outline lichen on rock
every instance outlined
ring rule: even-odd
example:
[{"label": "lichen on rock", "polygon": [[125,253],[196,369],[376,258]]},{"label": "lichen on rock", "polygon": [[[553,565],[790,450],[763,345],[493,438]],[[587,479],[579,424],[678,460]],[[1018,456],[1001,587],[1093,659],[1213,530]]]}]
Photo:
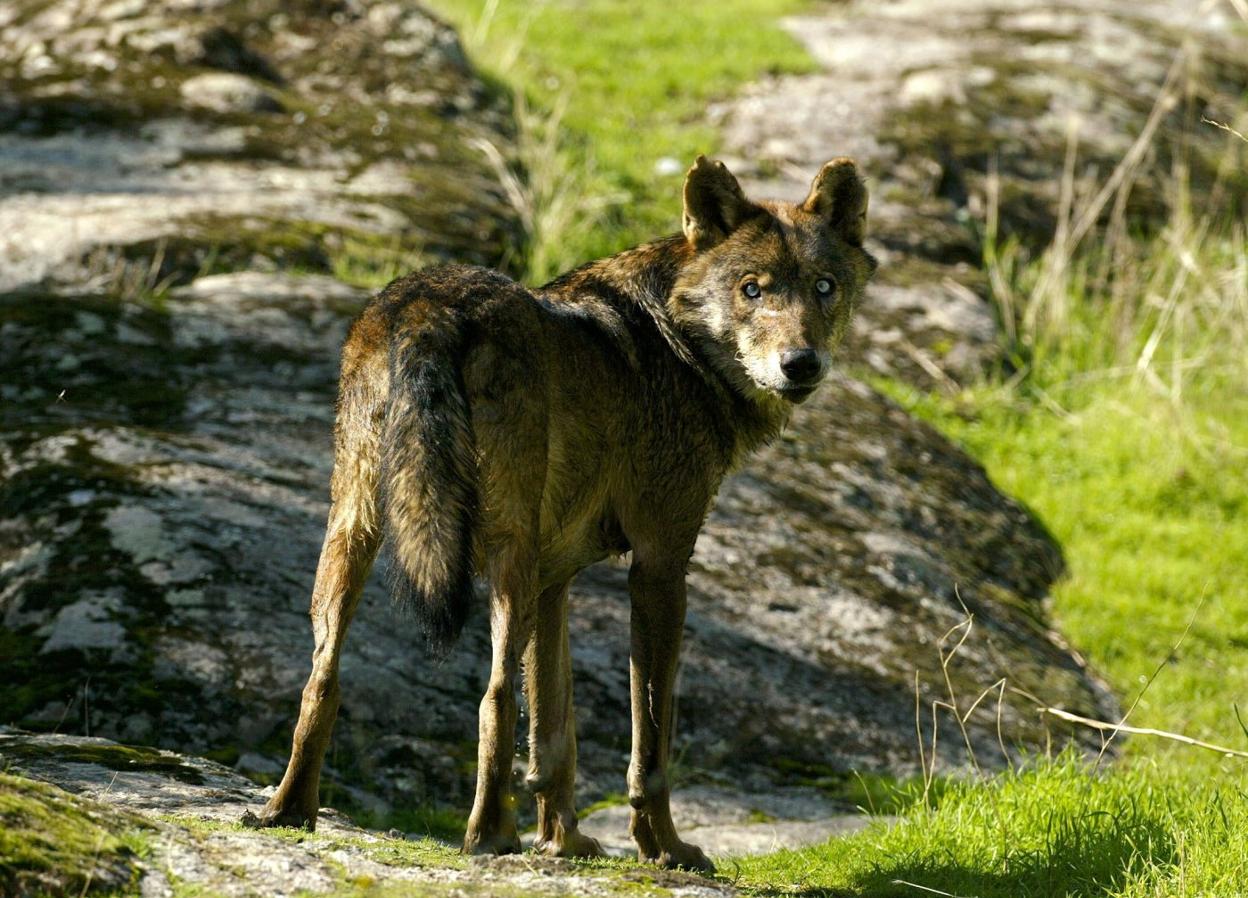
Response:
[{"label": "lichen on rock", "polygon": [[[134,3],[27,0],[0,33],[0,268],[0,291],[52,280],[61,284],[110,273],[124,263],[144,262],[154,283],[187,282],[207,264],[220,271],[296,261],[329,270],[346,242],[377,242],[397,261],[418,253],[429,259],[495,262],[520,239],[517,219],[493,170],[471,141],[486,140],[507,150],[509,125],[505,99],[491,92],[467,63],[454,31],[416,6],[382,2],[313,5],[292,16],[280,2]],[[307,244],[294,259],[283,255],[286,240],[267,236],[276,219],[283,233],[300,228]],[[209,252],[186,253],[186,236],[199,233],[195,245]],[[360,178],[382,166],[389,176]]]},{"label": "lichen on rock", "polygon": [[317,832],[245,829],[237,822],[247,806],[263,800],[264,792],[243,777],[208,760],[124,746],[102,739],[28,734],[0,728],[0,838],[0,889],[7,898],[80,898],[88,894],[138,894],[146,898],[170,898],[190,892],[232,898],[294,898],[313,894],[354,895],[363,889],[427,896],[502,898],[575,895],[593,898],[645,895],[654,898],[730,898],[738,894],[733,886],[682,872],[582,866],[561,860],[530,856],[515,864],[506,859],[464,859],[455,848],[418,834],[366,832],[332,810],[323,812]]}]

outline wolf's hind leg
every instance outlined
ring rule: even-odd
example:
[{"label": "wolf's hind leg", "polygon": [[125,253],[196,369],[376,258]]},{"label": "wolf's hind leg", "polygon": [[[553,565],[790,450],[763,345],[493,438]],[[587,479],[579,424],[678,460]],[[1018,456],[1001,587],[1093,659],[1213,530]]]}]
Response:
[{"label": "wolf's hind leg", "polygon": [[529,768],[526,783],[536,796],[538,809],[538,833],[534,847],[537,851],[560,857],[599,857],[604,853],[597,841],[579,831],[575,803],[576,742],[572,690],[572,677],[567,620],[568,586],[566,582],[547,589],[539,596],[534,629],[525,654],[526,689],[530,711]]},{"label": "wolf's hind leg", "polygon": [[377,524],[377,431],[380,415],[368,384],[346,384],[339,418],[331,503],[326,535],[317,569],[310,611],[314,636],[313,667],[303,693],[288,766],[280,785],[258,817],[244,817],[247,823],[262,826],[293,826],[314,829],[319,807],[319,783],[322,764],[340,702],[338,671],[344,640],[380,543]]},{"label": "wolf's hind leg", "polygon": [[520,652],[527,639],[532,620],[536,575],[536,552],[526,539],[496,551],[490,563],[492,660],[490,679],[479,709],[479,738],[476,794],[462,849],[467,854],[503,854],[519,852],[520,847],[511,779],[517,717],[515,682]]},{"label": "wolf's hind leg", "polygon": [[[547,393],[543,364],[517,334],[533,334],[530,324],[522,320],[477,346],[462,363],[478,456],[482,514],[478,533],[482,569],[490,583],[490,614],[492,653],[490,679],[479,710],[479,737],[476,793],[463,844],[463,852],[474,854],[519,852],[520,848],[512,783],[517,717],[515,682],[521,655],[530,637],[537,600],[541,509],[547,457]],[[528,304],[510,304],[516,316],[529,314]]]}]

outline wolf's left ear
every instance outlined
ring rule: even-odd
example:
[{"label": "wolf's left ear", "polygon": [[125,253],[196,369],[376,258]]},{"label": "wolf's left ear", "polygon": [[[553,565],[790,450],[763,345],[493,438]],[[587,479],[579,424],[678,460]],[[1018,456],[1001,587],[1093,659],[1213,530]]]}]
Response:
[{"label": "wolf's left ear", "polygon": [[868,192],[854,162],[847,158],[837,158],[825,164],[813,181],[809,195],[802,205],[803,210],[823,217],[830,227],[848,243],[855,246],[861,246],[865,236]]},{"label": "wolf's left ear", "polygon": [[761,212],[760,208],[746,198],[737,180],[721,161],[711,161],[700,155],[687,173],[683,193],[684,208],[683,219],[683,232],[690,243],[698,250],[706,249],[721,241],[746,220]]}]

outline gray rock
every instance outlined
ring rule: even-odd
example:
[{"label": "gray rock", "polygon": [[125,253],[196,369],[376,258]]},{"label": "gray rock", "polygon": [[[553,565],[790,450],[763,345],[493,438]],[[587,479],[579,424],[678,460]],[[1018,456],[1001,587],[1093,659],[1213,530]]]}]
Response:
[{"label": "gray rock", "polygon": [[[710,855],[720,857],[765,853],[825,842],[832,838],[852,834],[884,819],[859,812],[847,813],[843,805],[805,789],[775,789],[760,793],[750,793],[716,787],[696,786],[674,792],[672,803],[673,820],[683,837],[697,844]],[[608,853],[621,857],[635,856],[635,848],[629,835],[630,810],[627,804],[619,804],[590,813],[581,821],[580,830],[598,839]],[[524,839],[526,846],[532,838],[531,833]]]},{"label": "gray rock", "polygon": [[482,139],[510,153],[506,104],[489,91],[466,62],[454,31],[416,6],[363,0],[338,10],[335,4],[315,4],[292,16],[278,0],[187,3],[169,0],[138,5],[97,0],[38,0],[0,30],[0,280],[0,291],[46,282],[114,287],[135,282],[145,289],[187,282],[207,267],[221,271],[292,266],[329,272],[347,249],[381,267],[437,258],[493,263],[519,240],[520,224],[492,165],[476,147]]},{"label": "gray rock", "polygon": [[183,98],[191,108],[222,113],[275,113],[284,111],[280,100],[254,80],[245,76],[232,73],[208,73],[189,78],[181,84],[180,91]]},{"label": "gray rock", "polygon": [[[87,868],[73,879],[60,869],[40,879],[0,865],[0,885],[7,894],[85,894],[88,886],[130,894],[136,885],[142,898],[166,898],[192,891],[235,898],[284,898],[370,887],[407,894],[582,896],[589,898],[636,895],[639,880],[652,892],[688,898],[733,898],[739,892],[726,883],[679,872],[591,868],[534,856],[463,860],[450,848],[427,842],[413,846],[404,839],[363,830],[335,811],[323,811],[317,833],[296,837],[234,827],[246,808],[263,801],[266,793],[238,774],[204,759],[124,746],[102,739],[31,735],[0,728],[0,762],[7,776],[0,779],[0,799],[19,798],[5,809],[19,821],[34,797],[39,813],[31,813],[31,832],[56,834],[48,825],[68,808],[111,835],[129,834],[146,846],[145,854],[71,859]],[[42,782],[60,787],[49,791]]]},{"label": "gray rock", "polygon": [[62,651],[80,651],[100,649],[121,650],[126,644],[126,632],[123,626],[110,618],[110,613],[120,609],[121,602],[117,594],[105,594],[98,596],[88,596],[61,608],[51,623],[40,651],[41,654]]}]

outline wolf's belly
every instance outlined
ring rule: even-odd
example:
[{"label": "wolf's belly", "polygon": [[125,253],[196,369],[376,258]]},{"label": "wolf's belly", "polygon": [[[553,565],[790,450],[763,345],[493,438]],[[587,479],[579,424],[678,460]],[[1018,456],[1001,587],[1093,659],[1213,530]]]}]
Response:
[{"label": "wolf's belly", "polygon": [[615,515],[610,510],[592,507],[581,513],[567,517],[562,521],[543,522],[542,546],[539,564],[539,579],[543,588],[568,580],[585,567],[613,556],[617,556],[629,551],[630,545]]}]

